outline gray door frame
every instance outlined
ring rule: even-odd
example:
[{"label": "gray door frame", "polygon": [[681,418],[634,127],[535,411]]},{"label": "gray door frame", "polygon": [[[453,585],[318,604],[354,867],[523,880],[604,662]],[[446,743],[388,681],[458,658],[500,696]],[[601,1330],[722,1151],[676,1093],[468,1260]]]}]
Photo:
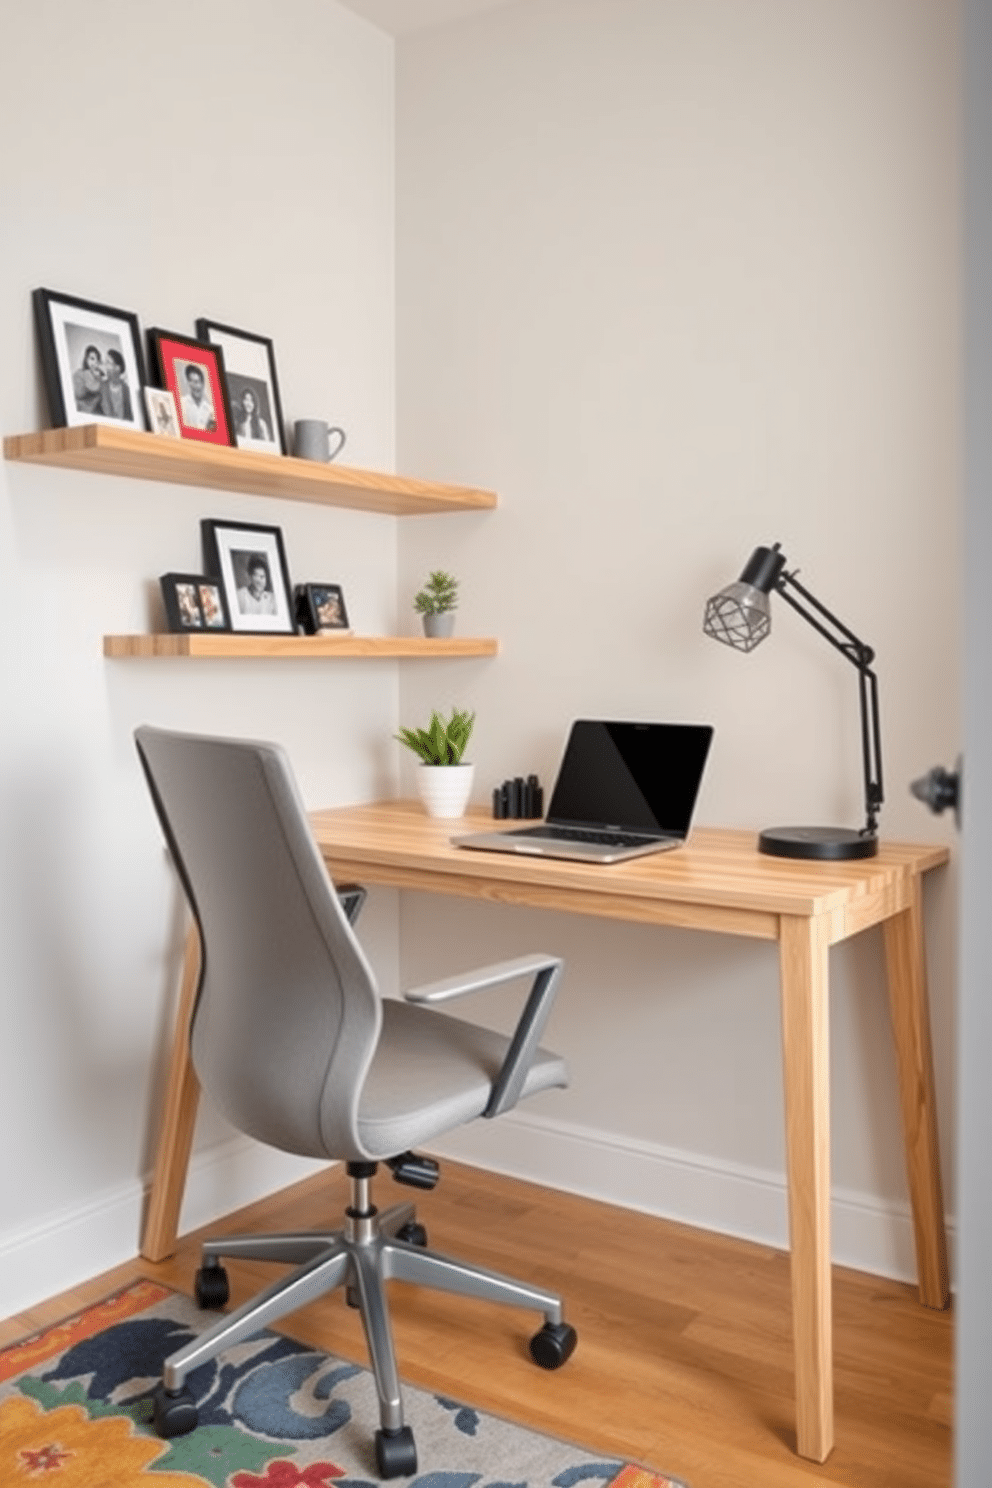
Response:
[{"label": "gray door frame", "polygon": [[992,747],[992,677],[987,659],[992,617],[992,0],[964,0],[962,21],[965,268],[963,306],[965,352],[964,407],[964,694],[961,871],[961,952],[959,982],[957,1136],[958,1184],[956,1346],[956,1488],[988,1488],[992,1481],[992,1049]]}]

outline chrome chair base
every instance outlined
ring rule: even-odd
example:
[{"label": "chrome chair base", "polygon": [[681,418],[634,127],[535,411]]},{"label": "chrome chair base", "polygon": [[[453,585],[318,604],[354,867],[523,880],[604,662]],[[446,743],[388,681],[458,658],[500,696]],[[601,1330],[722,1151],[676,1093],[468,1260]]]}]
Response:
[{"label": "chrome chair base", "polygon": [[228,1293],[222,1258],[291,1264],[294,1269],[166,1359],[155,1401],[155,1426],[160,1436],[183,1435],[197,1425],[195,1404],[184,1384],[191,1371],[263,1329],[341,1286],[360,1313],[378,1395],[381,1429],[375,1438],[381,1476],[398,1476],[415,1470],[415,1450],[409,1429],[405,1427],[385,1286],[392,1279],[469,1297],[543,1312],[544,1325],[530,1342],[532,1358],[544,1368],[558,1368],[572,1353],[577,1339],[573,1328],[564,1323],[560,1297],[546,1290],[431,1251],[419,1241],[427,1236],[416,1221],[414,1204],[405,1201],[380,1214],[369,1201],[369,1164],[362,1164],[362,1176],[351,1175],[351,1200],[342,1230],[312,1233],[228,1236],[204,1242],[196,1289],[200,1306],[224,1306]]}]

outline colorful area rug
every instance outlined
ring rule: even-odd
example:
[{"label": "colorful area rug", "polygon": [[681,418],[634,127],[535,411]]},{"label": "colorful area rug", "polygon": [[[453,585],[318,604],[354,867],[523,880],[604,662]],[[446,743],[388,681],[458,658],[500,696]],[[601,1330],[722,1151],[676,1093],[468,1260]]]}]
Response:
[{"label": "colorful area rug", "polygon": [[[0,1483],[5,1488],[287,1488],[376,1488],[378,1480],[371,1437],[379,1418],[374,1383],[367,1370],[266,1331],[192,1373],[186,1381],[198,1402],[200,1424],[193,1434],[161,1441],[150,1426],[151,1398],[164,1358],[203,1328],[205,1319],[190,1300],[154,1283],[142,1281],[54,1327],[0,1351]],[[408,1488],[666,1488],[686,1488],[681,1482],[617,1460],[607,1460],[440,1396],[404,1386],[405,1413],[417,1441],[419,1470],[413,1479],[393,1480]]]}]

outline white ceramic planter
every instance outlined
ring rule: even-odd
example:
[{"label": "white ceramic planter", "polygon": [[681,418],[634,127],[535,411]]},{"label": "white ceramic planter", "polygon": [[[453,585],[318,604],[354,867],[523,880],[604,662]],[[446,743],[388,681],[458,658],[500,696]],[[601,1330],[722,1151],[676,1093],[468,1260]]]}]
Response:
[{"label": "white ceramic planter", "polygon": [[417,771],[418,791],[428,815],[437,818],[457,818],[463,816],[470,797],[474,778],[474,764],[466,764],[442,766],[420,764]]}]

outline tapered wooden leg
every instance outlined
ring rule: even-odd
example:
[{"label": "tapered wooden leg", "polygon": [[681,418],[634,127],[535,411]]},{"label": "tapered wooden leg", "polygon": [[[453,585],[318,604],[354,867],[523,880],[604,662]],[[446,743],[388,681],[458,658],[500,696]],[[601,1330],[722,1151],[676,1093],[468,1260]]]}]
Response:
[{"label": "tapered wooden leg", "polygon": [[826,926],[817,918],[782,916],[780,932],[780,961],[793,1318],[796,1382],[797,1449],[800,1455],[816,1462],[824,1462],[833,1447],[832,1324],[830,1229],[829,1069],[828,948]]},{"label": "tapered wooden leg", "polygon": [[896,1050],[908,1180],[913,1216],[920,1299],[924,1306],[943,1310],[949,1303],[949,1280],[936,1115],[935,1093],[925,961],[920,878],[914,875],[911,907],[884,922],[889,1001]]},{"label": "tapered wooden leg", "polygon": [[179,1215],[193,1138],[200,1088],[190,1057],[189,1036],[200,970],[200,946],[197,928],[192,925],[187,937],[163,1113],[140,1253],[150,1261],[160,1261],[172,1255],[176,1247]]}]

